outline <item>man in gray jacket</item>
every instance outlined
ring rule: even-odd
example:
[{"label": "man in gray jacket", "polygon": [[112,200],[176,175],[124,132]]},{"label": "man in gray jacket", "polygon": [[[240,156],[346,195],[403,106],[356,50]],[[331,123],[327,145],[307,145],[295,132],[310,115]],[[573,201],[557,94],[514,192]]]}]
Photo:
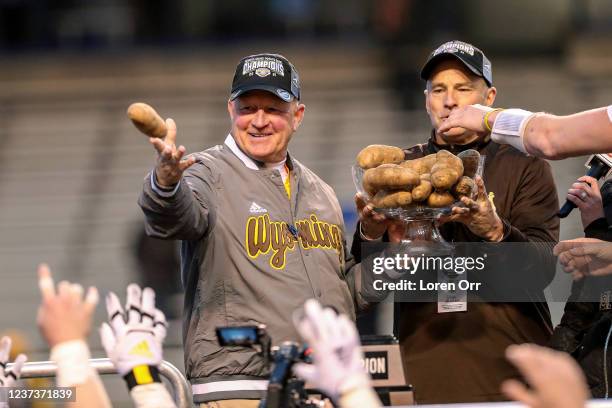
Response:
[{"label": "man in gray jacket", "polygon": [[211,401],[222,407],[255,407],[267,388],[267,370],[261,358],[251,348],[219,347],[215,334],[215,327],[265,324],[274,344],[299,339],[291,320],[292,312],[303,304],[306,299],[313,298],[354,318],[355,314],[351,292],[353,277],[346,273],[343,217],[333,189],[287,152],[289,141],[302,122],[305,107],[300,101],[300,85],[298,73],[288,60],[277,54],[260,54],[243,58],[237,66],[228,105],[232,128],[224,144],[184,157],[185,147],[176,147],[176,126],[171,119],[167,120],[168,133],[164,139],[149,139],[159,154],[156,167],[145,180],[144,189],[139,202],[145,214],[147,233],[154,237],[182,240],[182,280],[186,290],[183,329],[186,374],[191,383],[195,402],[206,408]]}]

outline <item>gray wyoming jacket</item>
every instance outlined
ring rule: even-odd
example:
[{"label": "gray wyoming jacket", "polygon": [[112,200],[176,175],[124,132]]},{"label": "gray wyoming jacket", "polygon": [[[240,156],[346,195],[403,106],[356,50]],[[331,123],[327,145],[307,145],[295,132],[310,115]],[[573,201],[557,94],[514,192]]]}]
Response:
[{"label": "gray wyoming jacket", "polygon": [[267,371],[261,358],[251,348],[219,347],[215,332],[215,327],[265,324],[275,346],[286,340],[300,341],[291,319],[292,313],[309,298],[315,298],[325,305],[330,305],[354,318],[355,314],[351,292],[354,285],[353,272],[349,273],[345,259],[344,224],[341,210],[334,191],[310,170],[296,160],[288,157],[287,164],[290,170],[291,196],[289,200],[280,174],[277,170],[261,168],[238,149],[233,138],[228,136],[226,143],[195,154],[196,163],[188,169],[174,192],[166,193],[152,184],[151,173],[146,179],[139,203],[145,213],[147,234],[157,238],[182,240],[182,280],[186,292],[184,309],[183,332],[186,374],[191,383],[195,403],[232,398],[262,398],[267,387]]}]

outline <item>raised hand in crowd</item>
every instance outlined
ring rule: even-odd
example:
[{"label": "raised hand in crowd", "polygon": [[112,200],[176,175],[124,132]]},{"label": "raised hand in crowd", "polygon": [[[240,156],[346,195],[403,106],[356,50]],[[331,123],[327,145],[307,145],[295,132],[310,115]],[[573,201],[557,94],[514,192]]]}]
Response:
[{"label": "raised hand in crowd", "polygon": [[502,392],[509,398],[521,402],[531,408],[584,408],[589,394],[584,375],[579,367],[569,354],[532,344],[510,345],[506,352],[507,359],[516,366],[529,384],[530,388],[517,380],[506,380],[502,385]]},{"label": "raised hand in crowd", "polygon": [[361,351],[359,337],[355,326],[346,315],[339,315],[330,308],[323,308],[315,299],[309,299],[304,305],[304,315],[294,318],[296,329],[312,350],[313,364],[299,363],[294,366],[294,371],[298,376],[314,385],[342,407],[357,407],[370,408],[382,406],[370,385],[370,377],[365,371],[362,364],[363,355]]},{"label": "raised hand in crowd", "polygon": [[89,365],[90,353],[86,338],[91,328],[93,314],[99,298],[96,288],[90,286],[84,298],[84,291],[82,285],[61,281],[56,287],[52,278],[50,269],[47,265],[41,264],[38,269],[39,286],[42,298],[41,304],[38,311],[38,326],[43,337],[49,345],[51,349],[50,359],[57,364],[57,385],[61,387],[75,387],[76,394],[75,401],[71,406],[78,407],[111,407],[110,401],[102,383],[96,371]]},{"label": "raised hand in crowd", "polygon": [[[9,359],[12,342],[11,337],[5,336],[0,339],[0,387],[11,387],[15,386],[16,382],[20,377],[21,371],[24,364],[27,360],[27,357],[23,354],[19,354],[15,359],[11,368],[7,368],[7,364],[9,363]],[[7,407],[8,405],[0,400],[0,408]]]},{"label": "raised hand in crowd", "polygon": [[83,298],[83,287],[79,284],[73,284],[63,280],[55,287],[49,267],[43,264],[38,267],[39,286],[42,297],[42,302],[38,311],[38,325],[42,335],[51,348],[61,343],[72,341],[85,340],[90,332],[93,314],[99,298],[96,288],[90,287],[85,298]]},{"label": "raised hand in crowd", "polygon": [[167,324],[164,314],[155,307],[155,292],[150,288],[141,289],[137,284],[130,284],[127,289],[125,310],[121,305],[117,296],[111,292],[106,298],[106,306],[108,314],[108,323],[103,323],[100,329],[100,334],[103,347],[119,373],[126,381],[136,407],[149,407],[158,408],[175,407],[175,403],[161,381],[158,369],[162,361],[162,346],[167,330]]},{"label": "raised hand in crowd", "polygon": [[11,368],[7,368],[7,364],[9,363],[9,359],[12,342],[11,338],[5,335],[0,341],[0,387],[10,387],[14,386],[16,381],[20,378],[21,370],[27,359],[26,355],[20,354],[16,357]]}]

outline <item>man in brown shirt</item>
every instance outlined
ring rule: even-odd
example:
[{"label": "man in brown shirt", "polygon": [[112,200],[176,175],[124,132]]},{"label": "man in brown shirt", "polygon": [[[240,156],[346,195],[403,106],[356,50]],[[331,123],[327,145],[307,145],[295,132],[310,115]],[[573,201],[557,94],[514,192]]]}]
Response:
[{"label": "man in brown shirt", "polygon": [[[429,142],[406,149],[406,159],[413,159],[445,149],[456,154],[467,149],[475,149],[486,156],[483,178],[488,194],[481,194],[464,208],[453,208],[453,214],[440,229],[446,241],[463,242],[530,242],[547,257],[558,238],[559,222],[555,214],[558,208],[557,194],[548,162],[527,155],[509,146],[503,146],[493,142],[485,135],[456,127],[441,135],[435,131],[453,109],[472,104],[493,105],[497,91],[492,85],[491,64],[481,51],[472,45],[458,41],[451,41],[440,46],[431,54],[420,75],[428,82],[425,92],[426,107],[433,129]],[[436,303],[397,303],[395,310],[395,331],[400,340],[403,362],[408,379],[414,386],[416,400],[420,403],[441,403],[505,400],[499,388],[502,381],[519,375],[503,357],[508,345],[528,342],[546,345],[551,333],[550,315],[542,291],[554,276],[554,268],[539,272],[529,288],[534,300],[518,303],[469,303],[465,311],[439,314]],[[361,258],[361,245],[364,241],[385,238],[391,233],[369,205],[358,198],[357,204],[361,222],[356,229],[352,252],[358,262]],[[502,273],[494,268],[493,273]]]}]

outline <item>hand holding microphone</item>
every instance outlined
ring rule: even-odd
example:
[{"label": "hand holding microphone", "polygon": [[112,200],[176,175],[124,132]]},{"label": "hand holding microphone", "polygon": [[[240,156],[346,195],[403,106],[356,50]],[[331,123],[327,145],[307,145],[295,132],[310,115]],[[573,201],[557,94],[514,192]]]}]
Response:
[{"label": "hand holding microphone", "polygon": [[[607,154],[597,154],[589,157],[585,165],[588,169],[586,176],[590,179],[598,180],[610,172],[612,165],[612,158]],[[561,218],[566,218],[575,207],[576,209],[576,202],[568,198],[557,214]],[[578,198],[583,199],[582,194],[579,192]]]},{"label": "hand holding microphone", "polygon": [[604,217],[604,211],[601,194],[597,180],[595,178],[587,176],[582,176],[569,188],[567,196],[567,200],[575,204],[575,206],[579,208],[581,216],[582,224],[584,229],[594,221]]}]

